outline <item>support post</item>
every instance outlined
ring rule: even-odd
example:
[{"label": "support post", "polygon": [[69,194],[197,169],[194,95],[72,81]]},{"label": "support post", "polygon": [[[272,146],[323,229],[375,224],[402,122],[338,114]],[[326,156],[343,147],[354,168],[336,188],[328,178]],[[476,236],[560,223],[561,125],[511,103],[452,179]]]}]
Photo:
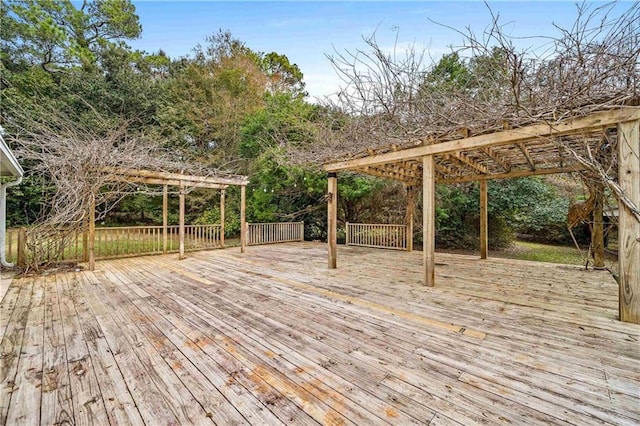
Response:
[{"label": "support post", "polygon": [[246,186],[242,184],[241,189],[241,203],[240,210],[241,232],[241,253],[245,253],[247,241],[247,235],[246,212]]},{"label": "support post", "polygon": [[225,193],[225,189],[221,189],[220,198],[220,226],[221,224],[220,231],[220,244],[221,248],[224,248],[225,244]]},{"label": "support post", "polygon": [[603,216],[604,194],[604,186],[600,181],[594,185],[593,191],[595,192],[595,200],[593,210],[593,222],[591,238],[591,244],[594,261],[594,269],[604,269],[605,265],[604,256],[604,229]]},{"label": "support post", "polygon": [[435,163],[433,155],[423,157],[423,251],[424,269],[425,273],[424,278],[425,285],[431,287],[435,285]]},{"label": "support post", "polygon": [[[621,321],[640,324],[640,223],[628,206],[621,202],[619,203],[618,256],[620,274],[619,279],[619,315]],[[640,120],[618,123],[618,148],[619,182],[623,193],[636,208],[640,207]]]},{"label": "support post", "polygon": [[88,220],[89,230],[88,240],[89,248],[89,256],[88,260],[89,266],[89,270],[91,271],[95,270],[95,196],[96,195],[92,194],[91,199],[89,210],[89,216]]},{"label": "support post", "polygon": [[414,210],[415,206],[416,187],[410,186],[407,189],[407,203],[405,216],[406,234],[406,248],[408,252],[412,252],[413,250]]},{"label": "support post", "polygon": [[487,259],[488,253],[488,196],[487,181],[483,179],[480,183],[480,259]]},{"label": "support post", "polygon": [[27,263],[26,256],[26,250],[27,230],[25,227],[21,227],[18,232],[17,247],[17,258],[16,262],[17,266],[21,267],[25,267]]},{"label": "support post", "polygon": [[337,194],[338,190],[337,177],[337,173],[328,173],[328,234],[327,238],[328,242],[328,267],[331,269],[336,269],[337,265]]},{"label": "support post", "polygon": [[184,183],[180,180],[179,189],[179,258],[180,260],[184,259],[185,245],[185,194]]},{"label": "support post", "polygon": [[166,183],[163,187],[163,212],[162,216],[163,222],[163,254],[167,254],[168,250],[168,186]]},{"label": "support post", "polygon": [[88,248],[89,234],[89,221],[88,217],[83,220],[83,233],[82,237],[83,257],[82,256],[83,262],[88,262],[89,260],[89,252]]}]

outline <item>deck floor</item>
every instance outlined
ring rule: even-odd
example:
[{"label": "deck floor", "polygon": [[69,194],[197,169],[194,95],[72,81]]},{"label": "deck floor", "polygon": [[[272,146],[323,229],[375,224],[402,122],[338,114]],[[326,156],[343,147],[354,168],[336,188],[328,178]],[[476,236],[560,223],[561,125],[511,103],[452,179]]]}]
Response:
[{"label": "deck floor", "polygon": [[421,286],[421,254],[340,246],[337,270],[327,270],[325,244],[299,243],[248,248],[244,256],[236,249],[191,253],[183,262],[169,255],[98,262],[96,272],[73,272],[14,280],[0,304],[1,362],[0,424],[50,425],[55,424],[246,424],[267,425],[488,424],[640,424],[640,326],[617,322],[617,286],[608,273],[555,265],[437,254],[436,288]]}]

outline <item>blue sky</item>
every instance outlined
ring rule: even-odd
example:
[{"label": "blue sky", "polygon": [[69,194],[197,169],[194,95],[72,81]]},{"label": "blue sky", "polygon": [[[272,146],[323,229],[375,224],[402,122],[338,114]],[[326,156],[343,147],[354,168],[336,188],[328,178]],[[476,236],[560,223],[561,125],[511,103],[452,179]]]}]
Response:
[{"label": "blue sky", "polygon": [[[143,29],[142,37],[130,43],[135,48],[151,52],[162,49],[173,58],[189,55],[193,47],[220,29],[227,30],[253,50],[265,52],[275,51],[287,55],[291,62],[296,63],[304,73],[307,90],[312,98],[329,95],[337,91],[341,82],[324,55],[347,49],[352,50],[365,47],[362,37],[375,33],[380,46],[392,48],[396,39],[400,47],[410,43],[427,48],[436,59],[451,46],[459,46],[462,40],[459,34],[432,21],[461,30],[470,27],[478,34],[491,22],[491,15],[484,3],[475,1],[457,2],[406,1],[398,2],[345,2],[331,1],[325,2],[289,1],[285,2],[153,1],[134,1]],[[553,22],[562,27],[571,26],[576,15],[576,4],[567,1],[545,2],[522,2],[490,2],[491,9],[499,15],[507,33],[514,36],[557,35]],[[522,45],[532,45],[532,40],[521,40]]]}]

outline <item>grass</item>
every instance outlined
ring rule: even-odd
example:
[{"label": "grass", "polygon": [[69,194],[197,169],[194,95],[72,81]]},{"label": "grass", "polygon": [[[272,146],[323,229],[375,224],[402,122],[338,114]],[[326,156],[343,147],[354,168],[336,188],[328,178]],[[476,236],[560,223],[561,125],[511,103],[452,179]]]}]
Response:
[{"label": "grass", "polygon": [[577,265],[584,265],[586,261],[585,257],[588,253],[588,248],[582,248],[582,255],[575,246],[559,246],[521,241],[516,241],[514,245],[507,249],[490,253],[490,256],[501,257],[513,259],[543,262]]}]

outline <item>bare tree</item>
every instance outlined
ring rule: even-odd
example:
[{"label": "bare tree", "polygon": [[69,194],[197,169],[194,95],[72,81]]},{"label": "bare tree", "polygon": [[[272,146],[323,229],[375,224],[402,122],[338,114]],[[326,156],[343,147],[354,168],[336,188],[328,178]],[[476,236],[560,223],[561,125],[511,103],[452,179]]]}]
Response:
[{"label": "bare tree", "polygon": [[100,207],[95,218],[100,221],[124,196],[142,191],[149,193],[162,193],[155,189],[139,183],[131,183],[116,173],[118,169],[144,169],[158,171],[183,172],[201,176],[224,175],[229,173],[181,161],[180,153],[167,151],[155,140],[148,138],[143,134],[129,134],[126,123],[112,128],[96,111],[94,118],[105,126],[90,127],[77,122],[62,112],[35,105],[23,106],[6,97],[5,102],[4,124],[12,130],[6,134],[7,140],[15,149],[15,153],[27,167],[27,174],[42,183],[46,187],[39,217],[29,230],[27,245],[29,268],[34,269],[57,261],[71,239],[86,229],[89,208],[92,203]]},{"label": "bare tree", "polygon": [[[526,39],[530,47],[518,48],[518,40],[508,35],[498,16],[488,9],[492,22],[478,35],[471,29],[453,30],[463,40],[451,53],[459,56],[469,71],[465,78],[448,85],[432,78],[438,63],[423,50],[414,49],[386,51],[377,43],[375,35],[364,39],[365,49],[335,53],[328,57],[344,84],[337,96],[324,100],[329,119],[319,128],[316,143],[305,148],[292,147],[288,153],[290,161],[315,164],[360,155],[368,150],[395,144],[402,148],[433,138],[460,137],[460,128],[469,129],[474,135],[502,130],[505,121],[514,128],[534,123],[545,123],[552,126],[561,121],[624,105],[637,105],[640,97],[640,4],[634,3],[620,14],[618,2],[598,6],[584,2],[578,5],[575,22],[568,28],[557,27],[558,36],[533,36]],[[603,134],[603,152],[590,152],[586,139],[581,149],[575,149],[575,139],[554,138],[552,142],[559,145],[609,188],[640,219],[640,210],[623,194],[613,174],[617,167],[615,135]]]}]

